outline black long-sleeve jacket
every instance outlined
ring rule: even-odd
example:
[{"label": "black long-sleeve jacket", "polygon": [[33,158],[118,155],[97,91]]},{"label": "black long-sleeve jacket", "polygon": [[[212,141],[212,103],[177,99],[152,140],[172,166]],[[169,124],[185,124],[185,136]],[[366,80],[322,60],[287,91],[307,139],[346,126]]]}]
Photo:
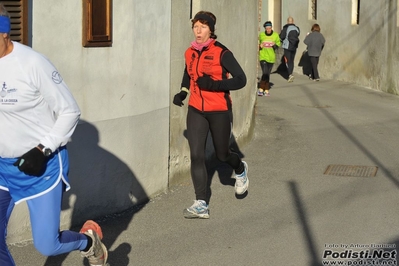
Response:
[{"label": "black long-sleeve jacket", "polygon": [[294,51],[298,48],[300,31],[299,27],[294,24],[286,24],[283,28],[279,36],[282,43],[282,48],[289,50]]}]

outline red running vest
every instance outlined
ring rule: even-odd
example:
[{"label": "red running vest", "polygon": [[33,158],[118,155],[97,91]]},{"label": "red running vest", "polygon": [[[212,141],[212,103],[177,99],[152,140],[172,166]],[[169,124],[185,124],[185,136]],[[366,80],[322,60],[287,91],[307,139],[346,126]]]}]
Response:
[{"label": "red running vest", "polygon": [[188,48],[185,53],[185,56],[187,71],[190,77],[190,92],[189,105],[203,112],[222,111],[231,110],[232,103],[229,91],[216,92],[212,91],[206,91],[199,88],[196,82],[197,79],[205,74],[210,76],[214,80],[220,80],[229,78],[229,73],[221,66],[221,60],[223,53],[228,50],[224,46],[219,46],[217,41],[213,41],[208,47],[204,48],[202,52],[200,52],[192,47]]}]

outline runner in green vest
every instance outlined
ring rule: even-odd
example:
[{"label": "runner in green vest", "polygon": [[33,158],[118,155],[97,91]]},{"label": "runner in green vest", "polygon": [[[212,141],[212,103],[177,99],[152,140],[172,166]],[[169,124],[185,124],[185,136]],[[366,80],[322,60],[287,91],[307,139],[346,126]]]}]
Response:
[{"label": "runner in green vest", "polygon": [[275,50],[281,45],[279,35],[272,30],[272,25],[271,21],[266,21],[264,24],[265,31],[259,34],[259,58],[260,64],[262,71],[262,75],[260,83],[260,87],[258,90],[258,96],[270,96],[269,92],[270,86],[269,82],[270,80],[270,75],[274,64],[276,60]]}]

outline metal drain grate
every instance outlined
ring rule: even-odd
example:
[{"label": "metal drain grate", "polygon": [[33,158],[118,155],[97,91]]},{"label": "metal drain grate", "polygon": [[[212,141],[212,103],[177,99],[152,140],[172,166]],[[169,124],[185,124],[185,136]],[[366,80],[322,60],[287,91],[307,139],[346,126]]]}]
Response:
[{"label": "metal drain grate", "polygon": [[326,175],[342,176],[363,177],[373,177],[376,175],[378,168],[377,166],[367,166],[345,165],[329,165],[326,169],[324,173]]},{"label": "metal drain grate", "polygon": [[331,106],[327,105],[315,105],[311,106],[301,105],[296,105],[300,107],[313,108],[331,108]]}]

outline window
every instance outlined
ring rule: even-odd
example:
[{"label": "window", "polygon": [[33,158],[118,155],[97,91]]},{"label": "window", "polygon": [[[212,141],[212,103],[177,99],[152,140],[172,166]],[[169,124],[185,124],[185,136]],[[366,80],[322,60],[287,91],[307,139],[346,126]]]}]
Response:
[{"label": "window", "polygon": [[83,0],[83,47],[112,47],[112,0]]},{"label": "window", "polygon": [[359,25],[360,13],[360,0],[352,0],[352,25]]},{"label": "window", "polygon": [[313,20],[317,20],[317,0],[310,0],[310,18]]},{"label": "window", "polygon": [[11,0],[7,1],[1,1],[9,13],[11,17],[11,29],[10,36],[11,40],[19,42],[28,45],[28,0]]}]

